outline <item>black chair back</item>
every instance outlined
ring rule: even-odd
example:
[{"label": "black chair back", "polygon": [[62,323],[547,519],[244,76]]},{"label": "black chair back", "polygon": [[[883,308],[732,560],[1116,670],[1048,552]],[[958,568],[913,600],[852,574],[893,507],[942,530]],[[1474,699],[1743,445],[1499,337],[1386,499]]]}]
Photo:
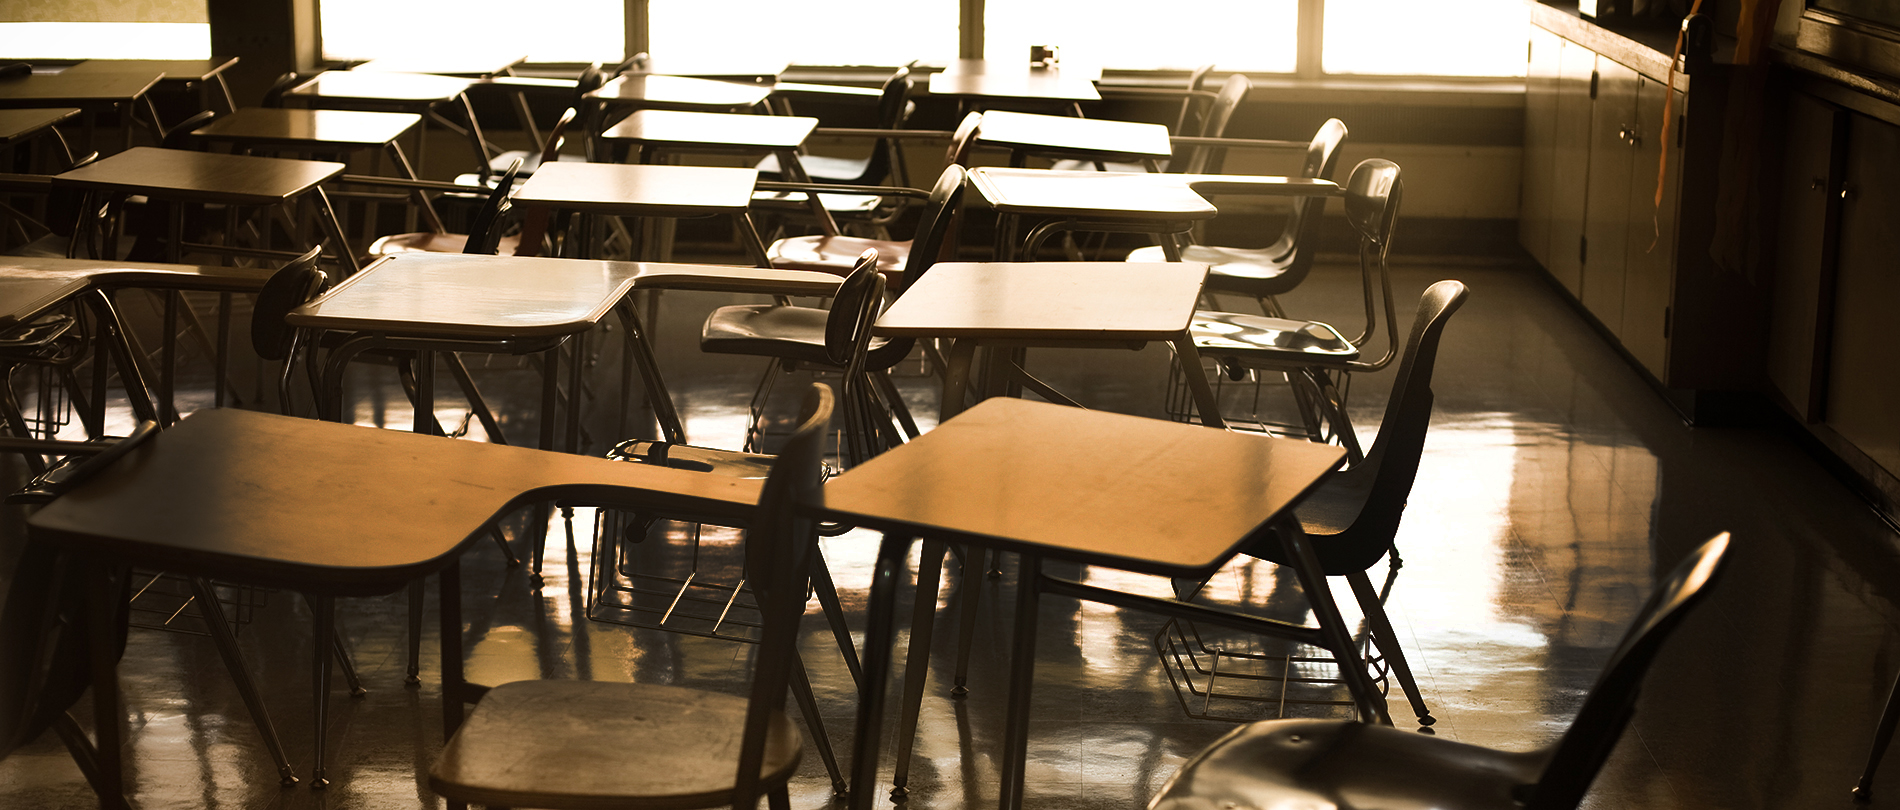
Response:
[{"label": "black chair back", "polygon": [[[1234,74],[1227,77],[1203,118],[1199,136],[1214,138],[1222,137],[1235,111],[1251,90],[1251,82],[1244,74]],[[1189,146],[1184,149],[1186,153],[1172,156],[1169,166],[1171,171],[1191,174],[1220,172],[1225,153],[1225,148]]]},{"label": "black chair back", "polygon": [[1707,541],[1672,570],[1651,595],[1587,697],[1574,722],[1557,743],[1541,778],[1532,790],[1526,807],[1535,810],[1577,807],[1629,722],[1645,675],[1667,636],[1680,624],[1688,609],[1705,597],[1708,588],[1724,569],[1730,534],[1725,532]]},{"label": "black chair back", "polygon": [[302,332],[286,324],[286,317],[290,311],[315,298],[327,284],[327,275],[318,268],[321,247],[314,248],[283,266],[269,278],[257,298],[252,316],[251,329],[252,347],[261,359],[284,362],[278,381],[279,409],[285,413],[291,413],[290,379]]},{"label": "black chair back", "polygon": [[501,222],[512,207],[511,202],[516,180],[523,166],[523,160],[517,157],[498,179],[483,204],[471,219],[463,254],[497,255],[502,231]]},{"label": "black chair back", "polygon": [[810,572],[817,561],[817,508],[822,505],[821,481],[824,444],[835,403],[831,389],[815,383],[803,400],[800,425],[780,451],[763,486],[759,509],[762,518],[748,528],[745,549],[748,580],[757,586],[762,625],[761,638],[755,661],[732,805],[737,810],[755,810],[760,794],[758,778],[769,740],[768,730],[773,716],[782,712],[797,659],[798,626],[805,609]]}]

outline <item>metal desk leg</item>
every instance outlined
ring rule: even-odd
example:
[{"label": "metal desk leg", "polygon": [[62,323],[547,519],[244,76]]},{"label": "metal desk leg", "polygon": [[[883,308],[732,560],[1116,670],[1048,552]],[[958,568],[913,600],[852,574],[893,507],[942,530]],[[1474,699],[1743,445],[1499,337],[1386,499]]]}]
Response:
[{"label": "metal desk leg", "polygon": [[848,810],[872,810],[877,804],[876,795],[887,681],[891,673],[891,658],[894,645],[897,581],[900,569],[905,565],[913,537],[886,534],[881,542],[869,590],[863,665],[864,677],[859,686],[859,704],[855,727]]},{"label": "metal desk leg", "polygon": [[1224,420],[1219,413],[1218,399],[1206,377],[1198,352],[1190,336],[1182,335],[1170,341],[1187,382],[1203,424],[1216,428],[1227,428]]},{"label": "metal desk leg", "polygon": [[929,669],[930,649],[934,632],[935,607],[946,549],[941,541],[924,540],[922,546],[920,566],[917,576],[898,730],[895,745],[895,769],[890,797],[894,801],[903,801],[908,794],[907,787],[909,767]]},{"label": "metal desk leg", "polygon": [[439,573],[439,648],[443,702],[442,714],[445,740],[452,736],[465,717],[465,703],[470,701],[469,688],[464,676],[461,588],[461,562],[459,554]]},{"label": "metal desk leg", "polygon": [[313,679],[315,755],[310,787],[314,790],[326,788],[330,783],[326,776],[326,739],[331,668],[335,635],[334,614],[335,597],[306,594],[313,616]]},{"label": "metal desk leg", "polygon": [[125,808],[123,788],[123,719],[116,670],[119,651],[117,643],[117,604],[125,598],[112,573],[111,564],[101,560],[88,561],[87,590],[88,644],[91,660],[95,737],[94,752],[99,773],[97,788],[102,807]]},{"label": "metal desk leg", "polygon": [[1039,607],[1041,560],[1039,555],[1024,553],[1019,559],[1019,579],[1010,667],[1011,677],[1007,703],[1004,748],[1000,765],[1001,781],[998,804],[999,810],[1020,810],[1024,792],[1029,722]]},{"label": "metal desk leg", "polygon": [[681,445],[687,441],[682,420],[675,409],[663,381],[651,343],[651,337],[640,318],[637,305],[628,296],[614,306],[620,315],[626,334],[627,349],[637,366],[646,390],[647,400],[653,406],[663,440]]},{"label": "metal desk leg", "polygon": [[971,368],[977,347],[976,341],[969,339],[957,339],[952,345],[946,364],[940,412],[940,422],[947,420],[962,412],[970,383]]}]

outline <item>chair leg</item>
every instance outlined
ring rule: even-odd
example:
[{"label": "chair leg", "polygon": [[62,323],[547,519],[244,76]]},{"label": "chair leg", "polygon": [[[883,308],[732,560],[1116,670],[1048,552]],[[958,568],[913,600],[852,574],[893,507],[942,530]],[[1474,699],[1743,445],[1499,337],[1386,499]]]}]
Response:
[{"label": "chair leg", "polygon": [[1900,676],[1897,676],[1876,729],[1864,771],[1852,794],[1856,802],[1864,803],[1872,801],[1872,785],[1875,775],[1896,730],[1896,725],[1900,725]]},{"label": "chair leg", "polygon": [[833,580],[823,559],[821,551],[813,562],[812,585],[856,687],[862,682],[861,664],[845,618],[845,614]]},{"label": "chair leg", "polygon": [[1346,576],[1351,588],[1372,630],[1373,640],[1388,663],[1418,718],[1421,726],[1429,727],[1435,724],[1402,651],[1402,647],[1385,611],[1381,600],[1364,571],[1357,571]]},{"label": "chair leg", "polygon": [[407,660],[405,684],[412,687],[420,685],[420,666],[425,589],[423,580],[419,579],[412,582],[408,589],[408,615]]},{"label": "chair leg", "polygon": [[832,747],[813,693],[807,672],[800,657],[794,654],[792,660],[792,692],[810,731],[819,754],[832,781],[834,793],[841,796],[847,792],[848,784]]},{"label": "chair leg", "polygon": [[216,594],[209,582],[198,576],[190,580],[200,615],[257,728],[267,750],[279,769],[281,785],[290,787],[298,781],[283,749],[282,744],[253,679],[244,663],[235,638]]},{"label": "chair leg", "polygon": [[978,607],[982,588],[980,573],[987,564],[990,552],[985,548],[970,547],[965,554],[957,594],[960,601],[958,648],[952,687],[950,694],[955,698],[960,698],[968,694],[967,685],[973,639],[979,613]]},{"label": "chair leg", "polygon": [[942,542],[925,540],[922,545],[920,566],[917,576],[898,730],[896,738],[895,767],[891,797],[892,801],[903,801],[907,796],[908,772],[927,678],[931,642],[933,634],[936,599],[946,549]]}]

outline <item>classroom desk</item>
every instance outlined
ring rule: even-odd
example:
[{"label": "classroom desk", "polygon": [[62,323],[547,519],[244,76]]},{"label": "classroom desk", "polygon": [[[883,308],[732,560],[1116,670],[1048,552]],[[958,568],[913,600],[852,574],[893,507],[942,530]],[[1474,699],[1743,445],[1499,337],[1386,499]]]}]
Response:
[{"label": "classroom desk", "polygon": [[986,112],[975,136],[975,143],[1009,149],[1011,153],[1010,167],[1023,168],[1029,155],[1103,162],[1142,163],[1150,172],[1159,171],[1158,161],[1172,157],[1172,146],[1167,128],[1158,124],[1046,115],[1005,111]]},{"label": "classroom desk", "polygon": [[354,66],[350,70],[368,73],[407,73],[482,79],[513,74],[514,69],[527,61],[526,53],[507,51],[484,52],[478,48],[467,48],[448,54],[400,54],[376,58]]},{"label": "classroom desk", "polygon": [[1214,218],[1218,209],[1186,185],[1166,174],[1070,171],[983,167],[970,171],[970,182],[1000,217],[996,238],[997,256],[1008,260],[1019,256],[1017,233],[1025,219],[1038,223],[1020,240],[1022,257],[1033,261],[1043,241],[1060,230],[1152,234],[1160,237],[1169,261],[1181,260],[1172,236],[1189,232],[1194,224]]},{"label": "classroom desk", "polygon": [[1100,70],[1078,67],[1032,66],[1026,62],[982,59],[957,59],[929,77],[928,88],[931,94],[957,98],[964,109],[983,109],[996,104],[1022,104],[1065,109],[1081,117],[1080,102],[1098,101],[1101,97],[1094,83],[1100,76]]},{"label": "classroom desk", "polygon": [[[586,457],[227,409],[200,411],[134,448],[127,456],[37,512],[28,521],[31,538],[53,543],[91,564],[92,604],[112,605],[120,596],[110,583],[109,567],[130,565],[303,593],[310,602],[315,625],[312,676],[315,701],[313,788],[324,786],[331,642],[335,598],[392,593],[429,574],[441,575],[441,650],[444,736],[461,722],[465,705],[482,691],[464,682],[459,555],[498,519],[524,504],[553,500],[677,514],[690,519],[729,521],[755,513],[762,482]],[[92,643],[94,712],[101,800],[116,805],[123,792],[122,714],[116,673],[115,610],[93,610],[87,623]]]},{"label": "classroom desk", "polygon": [[[607,146],[630,145],[640,163],[654,163],[664,153],[692,153],[733,155],[756,158],[774,156],[790,181],[811,183],[798,152],[820,121],[812,117],[693,112],[666,110],[638,110],[597,136]],[[839,231],[819,196],[806,194],[808,205],[826,235],[837,236]]]},{"label": "classroom desk", "polygon": [[173,60],[90,59],[65,69],[62,73],[82,75],[111,72],[131,73],[154,72],[164,74],[156,89],[187,92],[200,90],[200,108],[211,109],[210,86],[215,83],[219,91],[218,98],[224,102],[226,113],[238,109],[224,74],[239,62],[238,56],[223,59]]},{"label": "classroom desk", "polygon": [[[1249,538],[1276,521],[1291,541],[1302,582],[1326,631],[1311,638],[1346,662],[1359,659],[1296,521],[1282,519],[1345,458],[1337,447],[1014,399],[992,399],[828,482],[823,491],[826,518],[885,532],[871,582],[849,808],[868,810],[876,805],[885,694],[895,630],[896,590],[914,537],[926,541],[922,559],[941,561],[943,543],[960,543],[1021,554],[999,808],[1015,810],[1021,805],[1039,601],[1042,590],[1152,610],[1195,609],[1175,601],[1103,594],[1040,576],[1044,560],[1101,566],[1163,577],[1204,578],[1226,563]],[[1344,667],[1363,712],[1377,697],[1362,668]],[[910,667],[920,667],[928,653],[928,621],[912,626]]]},{"label": "classroom desk", "polygon": [[80,114],[79,108],[38,108],[0,109],[0,147],[7,147],[44,132],[53,132],[66,156],[67,164],[75,158],[65,138],[53,126]]},{"label": "classroom desk", "polygon": [[[691,217],[723,214],[731,218],[758,266],[769,267],[766,248],[749,214],[758,171],[748,168],[558,162],[543,165],[518,189],[512,199],[518,207],[543,209],[530,214],[544,217],[556,209],[592,215],[628,217]],[[521,242],[524,250],[538,250],[538,239],[524,237]],[[590,252],[593,246],[584,244],[579,250]],[[584,227],[574,229],[583,235],[589,231]]]},{"label": "classroom desk", "polygon": [[671,75],[631,74],[613,78],[584,97],[603,109],[626,108],[709,112],[740,112],[752,109],[766,100],[772,90],[769,85],[723,81]]},{"label": "classroom desk", "polygon": [[121,115],[122,149],[131,148],[134,106],[143,101],[154,127],[159,121],[156,109],[152,107],[148,93],[162,79],[162,72],[148,71],[40,74],[0,79],[0,108],[78,107],[93,112],[103,108],[119,109]]},{"label": "classroom desk", "polygon": [[[428,74],[373,71],[343,71],[331,70],[316,75],[306,82],[286,91],[283,98],[310,108],[406,112],[427,116],[446,128],[467,135],[481,176],[488,176],[489,147],[467,95],[467,90],[481,80]],[[460,107],[468,125],[463,127],[443,117],[438,109],[446,104]],[[426,165],[426,127],[418,130],[414,154],[417,163]]]},{"label": "classroom desk", "polygon": [[[1152,341],[1170,344],[1184,369],[1201,368],[1189,331],[1208,266],[1196,263],[1059,262],[1039,263],[947,263],[936,264],[881,315],[872,332],[882,337],[953,338],[944,375],[941,418],[949,419],[962,411],[977,350],[985,349],[982,373],[989,381],[979,387],[979,398],[994,395],[1007,382],[1020,382],[1050,401],[1074,402],[1027,373],[1018,359],[1005,358],[998,348],[1065,347],[1138,348]],[[1225,428],[1213,391],[1203,376],[1186,375],[1203,423]]]},{"label": "classroom desk", "polygon": [[[424,120],[420,114],[296,108],[244,108],[218,119],[192,132],[193,136],[212,143],[223,143],[244,149],[332,152],[342,155],[364,149],[380,148],[386,151],[402,177],[412,180],[420,179],[398,141]],[[439,232],[446,230],[427,195],[419,188],[410,193],[432,230]]]}]

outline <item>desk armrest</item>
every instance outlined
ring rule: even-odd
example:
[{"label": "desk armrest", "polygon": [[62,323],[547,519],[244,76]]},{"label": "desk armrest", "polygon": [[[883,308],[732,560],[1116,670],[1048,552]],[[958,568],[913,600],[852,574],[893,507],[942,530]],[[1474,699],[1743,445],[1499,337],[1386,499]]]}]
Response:
[{"label": "desk armrest", "polygon": [[336,177],[333,181],[349,184],[465,193],[483,195],[490,194],[494,190],[484,186],[454,183],[452,182],[390,177],[343,174]]},{"label": "desk armrest", "polygon": [[771,86],[773,94],[786,94],[817,97],[864,98],[875,99],[881,96],[882,92],[880,88],[843,85],[833,85],[780,81]]},{"label": "desk armrest", "polygon": [[755,186],[755,191],[784,192],[788,193],[807,192],[864,196],[893,196],[924,200],[928,200],[929,192],[922,189],[894,186],[871,186],[840,184],[803,183],[784,181],[759,181]]},{"label": "desk armrest", "polygon": [[635,289],[688,290],[792,296],[833,296],[842,278],[826,273],[734,266],[730,267],[666,264],[645,264],[635,279]]},{"label": "desk armrest", "polygon": [[1340,196],[1343,192],[1335,182],[1325,179],[1272,176],[1195,174],[1182,176],[1189,188],[1202,195],[1305,196]]},{"label": "desk armrest", "polygon": [[923,139],[949,142],[955,134],[949,131],[929,130],[862,128],[845,128],[819,127],[812,131],[812,137],[883,138],[917,140]]}]

